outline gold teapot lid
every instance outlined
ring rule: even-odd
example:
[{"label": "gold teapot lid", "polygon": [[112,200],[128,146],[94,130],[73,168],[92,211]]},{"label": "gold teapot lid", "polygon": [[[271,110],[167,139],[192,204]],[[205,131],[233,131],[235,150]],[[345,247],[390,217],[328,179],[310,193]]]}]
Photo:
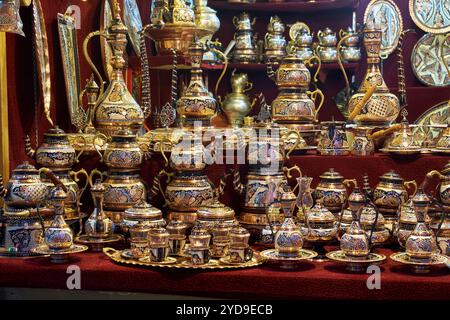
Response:
[{"label": "gold teapot lid", "polygon": [[401,114],[402,116],[401,127],[400,131],[394,133],[393,138],[389,141],[388,145],[388,149],[403,149],[401,150],[416,149],[420,147],[415,143],[414,135],[410,127],[407,117],[408,113],[406,109],[403,109]]},{"label": "gold teapot lid", "polygon": [[335,169],[334,168],[330,168],[329,170],[325,172],[321,175],[319,177],[320,179],[329,180],[343,180],[344,178],[339,172],[335,171]]},{"label": "gold teapot lid", "polygon": [[250,234],[248,230],[243,227],[239,225],[235,225],[231,230],[230,232],[230,236],[237,237],[241,237],[246,236],[244,237],[250,236]]},{"label": "gold teapot lid", "polygon": [[124,218],[128,220],[157,220],[162,219],[162,214],[161,210],[151,205],[147,202],[145,200],[141,200],[136,204],[133,207],[126,209],[124,214]]},{"label": "gold teapot lid", "polygon": [[323,223],[331,223],[336,221],[336,219],[334,215],[328,209],[323,206],[321,200],[319,200],[310,210],[307,214],[307,217],[308,221],[318,223],[316,222]]},{"label": "gold teapot lid", "polygon": [[124,130],[119,130],[115,132],[112,136],[112,139],[117,138],[135,138],[136,136],[131,130],[127,129],[122,129]]},{"label": "gold teapot lid", "polygon": [[186,233],[187,228],[188,230],[188,224],[182,221],[171,220],[168,224],[167,223],[166,230],[170,233],[168,234],[185,235]]},{"label": "gold teapot lid", "polygon": [[59,126],[54,126],[54,127],[47,130],[48,131],[44,133],[44,139],[48,137],[50,138],[54,138],[54,137],[63,139],[68,137],[67,136],[67,135],[63,129],[59,128]]},{"label": "gold teapot lid", "polygon": [[203,220],[214,220],[218,219],[223,220],[229,220],[233,219],[235,215],[235,211],[231,208],[225,205],[216,199],[209,204],[201,206],[197,211],[197,215],[198,219]]},{"label": "gold teapot lid", "polygon": [[68,196],[66,192],[64,190],[62,186],[58,185],[50,190],[50,192],[48,196],[48,199],[51,201],[64,201],[67,197]]},{"label": "gold teapot lid", "polygon": [[393,170],[390,171],[382,175],[380,178],[381,181],[388,182],[403,183],[404,180],[403,179],[400,175]]},{"label": "gold teapot lid", "polygon": [[18,165],[12,172],[12,176],[19,175],[34,175],[39,176],[39,172],[36,168],[35,166],[31,165],[28,161],[24,161],[23,163]]}]

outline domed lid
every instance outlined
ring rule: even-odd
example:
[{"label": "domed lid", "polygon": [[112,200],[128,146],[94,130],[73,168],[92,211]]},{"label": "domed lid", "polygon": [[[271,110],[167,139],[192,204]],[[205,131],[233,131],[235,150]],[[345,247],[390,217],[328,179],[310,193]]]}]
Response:
[{"label": "domed lid", "polygon": [[144,200],[141,200],[132,207],[125,210],[124,218],[128,220],[157,220],[162,219],[162,214],[161,210],[151,205]]},{"label": "domed lid", "polygon": [[53,137],[66,138],[67,136],[64,130],[63,130],[57,126],[56,126],[52,128],[50,128],[45,134],[44,132],[44,137]]},{"label": "domed lid", "polygon": [[421,188],[416,192],[416,193],[412,199],[412,202],[414,206],[426,206],[430,205],[431,200],[430,199],[424,192]]},{"label": "domed lid", "polygon": [[122,138],[120,139],[127,138],[132,139],[136,137],[136,136],[131,130],[127,129],[122,129],[124,130],[119,130],[112,135],[112,139],[114,140],[116,138]]},{"label": "domed lid", "polygon": [[349,209],[345,209],[342,215],[341,222],[341,223],[350,224],[353,220],[352,214],[350,210]]},{"label": "domed lid", "polygon": [[49,194],[48,198],[53,201],[58,201],[65,200],[67,197],[68,196],[61,186],[57,186],[53,188],[52,188]]},{"label": "domed lid", "polygon": [[341,180],[344,178],[339,172],[335,171],[335,169],[334,168],[330,168],[329,170],[325,172],[321,175],[319,177],[320,179],[331,180]]},{"label": "domed lid", "polygon": [[307,218],[309,222],[330,223],[335,222],[336,220],[335,216],[326,208],[322,205],[321,201],[318,201],[310,210],[307,214]]},{"label": "domed lid", "polygon": [[230,232],[230,236],[250,236],[250,234],[248,230],[241,226],[239,225],[237,225],[233,227]]},{"label": "domed lid", "polygon": [[334,34],[333,30],[331,28],[327,27],[326,28],[322,30],[322,33],[326,35],[330,34]]},{"label": "domed lid", "polygon": [[25,161],[21,164],[20,164],[13,170],[12,175],[19,174],[38,175],[39,173],[39,171],[32,165],[27,161]]},{"label": "domed lid", "polygon": [[380,177],[380,180],[386,182],[403,183],[404,180],[403,179],[400,175],[393,170],[392,170]]},{"label": "domed lid", "polygon": [[175,234],[179,235],[180,234],[185,235],[188,226],[185,222],[173,220],[172,220],[167,224],[166,229],[169,233],[170,234]]},{"label": "domed lid", "polygon": [[199,208],[197,212],[197,216],[199,220],[213,220],[217,219],[224,220],[229,220],[234,218],[235,214],[234,210],[217,200],[213,200],[210,204],[204,205]]},{"label": "domed lid", "polygon": [[450,175],[450,160],[445,166],[442,172],[443,175]]},{"label": "domed lid", "polygon": [[103,194],[106,190],[106,188],[104,184],[103,183],[102,184],[100,179],[97,179],[95,183],[91,188],[91,193],[94,194]]}]

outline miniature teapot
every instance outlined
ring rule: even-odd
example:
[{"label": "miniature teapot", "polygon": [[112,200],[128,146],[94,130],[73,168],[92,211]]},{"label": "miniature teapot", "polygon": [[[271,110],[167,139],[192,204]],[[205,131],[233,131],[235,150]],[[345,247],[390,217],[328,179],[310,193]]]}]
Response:
[{"label": "miniature teapot", "polygon": [[50,226],[45,230],[44,235],[44,240],[50,250],[54,250],[56,251],[60,250],[69,249],[73,244],[73,233],[72,231],[65,221],[63,216],[64,212],[64,200],[68,197],[62,185],[60,185],[51,190],[49,195],[49,199],[52,203],[55,209],[55,216]]},{"label": "miniature teapot", "polygon": [[108,238],[112,234],[113,230],[113,224],[110,218],[108,218],[103,210],[103,195],[106,191],[106,187],[99,180],[91,187],[91,192],[94,203],[96,207],[90,216],[85,223],[85,230],[86,234],[91,238]]},{"label": "miniature teapot", "polygon": [[250,17],[246,12],[242,12],[238,17],[233,17],[233,23],[237,31],[245,31],[252,30],[253,27],[256,21],[256,18],[250,19]]}]

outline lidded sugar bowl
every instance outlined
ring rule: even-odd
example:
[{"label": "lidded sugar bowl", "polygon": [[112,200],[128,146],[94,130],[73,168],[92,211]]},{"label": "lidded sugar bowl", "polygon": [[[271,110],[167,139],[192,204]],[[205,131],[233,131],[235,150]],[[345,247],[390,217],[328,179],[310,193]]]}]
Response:
[{"label": "lidded sugar bowl", "polygon": [[[366,205],[362,210],[360,220],[361,227],[362,227],[370,241],[373,246],[381,245],[385,243],[389,240],[391,236],[391,232],[386,226],[386,221],[383,215],[379,213],[377,218],[377,212],[372,206]],[[376,219],[376,225],[373,226],[375,222]]]},{"label": "lidded sugar bowl", "polygon": [[249,231],[243,227],[239,225],[235,225],[231,230],[229,233],[230,240],[232,244],[248,244],[250,237],[251,236]]},{"label": "lidded sugar bowl", "polygon": [[306,212],[307,231],[303,233],[307,235],[305,239],[310,242],[327,242],[333,240],[336,236],[337,231],[336,218],[334,214],[330,212],[327,208],[322,205],[322,201],[320,199],[310,210]]},{"label": "lidded sugar bowl", "polygon": [[64,191],[62,186],[57,186],[51,190],[49,195],[49,199],[55,207],[55,216],[50,226],[45,230],[44,235],[44,240],[49,249],[57,251],[69,249],[73,244],[73,232],[64,220],[63,214],[64,212],[64,201],[67,197],[67,193]]},{"label": "lidded sugar bowl", "polygon": [[39,172],[34,166],[26,161],[16,167],[12,172],[10,180],[4,186],[2,178],[0,174],[0,195],[4,200],[8,211],[21,208],[34,208],[43,203],[48,193],[47,186],[41,180]]},{"label": "lidded sugar bowl", "polygon": [[210,245],[211,235],[207,230],[200,226],[200,224],[197,224],[192,230],[190,236],[189,234],[190,248],[203,249],[208,249]]},{"label": "lidded sugar bowl", "polygon": [[232,226],[235,221],[235,213],[233,209],[225,205],[218,200],[214,200],[209,204],[202,205],[197,212],[197,220],[200,225],[211,233],[213,229],[218,223],[222,222],[230,226]]}]

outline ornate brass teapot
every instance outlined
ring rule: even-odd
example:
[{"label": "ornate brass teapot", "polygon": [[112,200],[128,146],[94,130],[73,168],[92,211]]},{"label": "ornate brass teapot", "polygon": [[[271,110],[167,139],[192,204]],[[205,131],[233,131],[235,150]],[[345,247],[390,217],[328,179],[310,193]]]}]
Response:
[{"label": "ornate brass teapot", "polygon": [[339,31],[340,41],[338,47],[339,53],[343,61],[352,62],[358,62],[361,58],[361,51],[359,47],[359,40],[360,42],[359,34],[350,27],[346,29],[342,29]]},{"label": "ornate brass teapot", "polygon": [[112,135],[111,140],[103,149],[105,149],[103,155],[100,151],[101,146],[95,145],[97,151],[101,158],[101,161],[107,165],[109,169],[117,171],[131,171],[139,169],[148,150],[148,146],[145,144],[137,142],[136,135],[129,130],[120,130]]},{"label": "ornate brass teapot", "polygon": [[449,161],[441,172],[440,172],[436,170],[431,171],[427,174],[427,178],[431,178],[435,176],[438,176],[440,180],[439,189],[439,199],[442,204],[449,210],[450,208],[450,161]]},{"label": "ornate brass teapot", "polygon": [[411,186],[415,188],[413,194],[417,191],[417,185],[415,181],[408,181],[404,182],[400,175],[396,173],[393,170],[385,174],[380,177],[380,181],[376,187],[374,191],[373,200],[375,204],[379,209],[386,219],[392,219],[397,220],[395,215],[400,207],[404,202],[408,200],[408,193],[405,187]]},{"label": "ornate brass teapot", "polygon": [[331,29],[327,27],[323,30],[319,30],[317,34],[319,40],[319,44],[316,49],[317,54],[322,62],[327,63],[332,63],[337,62],[337,47],[336,49],[337,42],[337,38],[336,33],[331,30]]},{"label": "ornate brass teapot", "polygon": [[250,22],[250,17],[246,12],[242,12],[239,17],[233,17],[233,24],[235,25],[236,31],[234,35],[234,41],[236,42],[233,54],[233,61],[236,63],[245,63],[254,62],[258,59],[256,37],[253,33],[252,28],[255,22],[255,18]]},{"label": "ornate brass teapot", "polygon": [[264,41],[264,46],[265,52],[264,54],[266,61],[272,60],[276,61],[282,59],[286,54],[286,40],[283,34],[285,30],[285,27],[281,20],[278,16],[274,16],[270,18],[270,21],[266,30],[269,31],[265,34]]},{"label": "ornate brass teapot", "polygon": [[64,131],[57,126],[56,127],[49,129],[44,135],[43,143],[35,151],[31,146],[31,142],[28,134],[25,139],[25,152],[30,158],[35,159],[37,164],[42,167],[50,168],[52,171],[69,170],[77,160],[79,156],[83,153],[82,151],[77,155],[74,148],[69,143],[68,137]]},{"label": "ornate brass teapot", "polygon": [[211,40],[215,32],[219,31],[220,25],[220,21],[216,14],[216,11],[212,9],[208,6],[208,0],[194,0],[195,23],[198,29],[204,30],[206,31],[206,35],[200,39],[204,44]]},{"label": "ornate brass teapot", "polygon": [[347,186],[352,183],[355,188],[356,186],[356,179],[346,179],[338,172],[333,169],[335,168],[331,168],[321,175],[319,183],[315,189],[314,196],[316,200],[322,199],[321,204],[329,210],[334,213],[340,212],[346,200],[348,195]]},{"label": "ornate brass teapot", "polygon": [[[324,96],[321,90],[317,89],[314,91],[291,89],[283,89],[272,102],[272,116],[273,120],[279,123],[313,123],[317,121],[319,112],[323,105],[324,101]],[[318,95],[321,99],[320,102],[316,107],[316,99]]]},{"label": "ornate brass teapot", "polygon": [[365,29],[364,34],[364,43],[367,53],[367,61],[368,67],[364,78],[358,92],[351,97],[348,103],[348,110],[350,114],[359,104],[364,97],[369,88],[375,85],[375,91],[372,96],[365,105],[361,113],[354,118],[355,123],[362,125],[385,126],[391,124],[398,116],[400,109],[399,99],[394,94],[390,93],[380,71],[379,65],[381,60],[380,57],[381,39],[382,33],[380,30],[373,30]]},{"label": "ornate brass teapot", "polygon": [[235,213],[233,209],[226,206],[222,203],[216,199],[209,204],[202,205],[197,212],[197,220],[201,226],[210,232],[212,232],[217,225],[222,224],[229,226],[231,228],[234,223],[236,222],[235,217]]},{"label": "ornate brass teapot", "polygon": [[248,77],[247,74],[241,73],[237,74],[233,71],[231,78],[231,82],[232,92],[227,95],[224,100],[221,104],[221,107],[227,117],[229,124],[233,127],[238,127],[242,126],[244,119],[252,109],[257,101],[256,97],[251,103],[245,92],[251,90],[252,86],[252,83],[248,81]]},{"label": "ornate brass teapot", "polygon": [[36,208],[38,205],[42,205],[48,194],[48,190],[46,184],[41,181],[39,172],[36,168],[25,161],[14,169],[10,179],[6,185],[3,185],[3,179],[0,174],[0,195],[3,199],[6,206],[7,211],[13,211],[16,209],[27,209]]},{"label": "ornate brass teapot", "polygon": [[[131,94],[128,90],[123,75],[123,71],[126,62],[123,56],[127,43],[127,27],[123,24],[120,14],[120,7],[117,0],[113,0],[112,11],[113,9],[113,17],[112,24],[107,33],[98,31],[93,32],[88,35],[84,41],[83,46],[83,51],[87,61],[100,81],[100,89],[99,98],[95,110],[95,125],[97,130],[105,135],[110,136],[119,130],[128,129],[135,133],[142,127],[145,117],[149,115],[150,110],[142,110]],[[108,44],[112,49],[113,55],[110,62],[113,69],[108,87],[103,91],[104,86],[102,77],[89,56],[87,52],[87,46],[90,39],[95,36],[101,36],[106,37]]]},{"label": "ornate brass teapot", "polygon": [[251,31],[256,21],[255,17],[251,20],[250,16],[246,12],[242,12],[238,17],[233,17],[233,23],[236,29],[236,31]]},{"label": "ornate brass teapot", "polygon": [[304,61],[312,58],[315,54],[313,48],[313,42],[314,34],[310,32],[307,28],[302,28],[296,33],[296,37],[289,42],[287,49],[288,52],[293,52],[299,58]]}]

